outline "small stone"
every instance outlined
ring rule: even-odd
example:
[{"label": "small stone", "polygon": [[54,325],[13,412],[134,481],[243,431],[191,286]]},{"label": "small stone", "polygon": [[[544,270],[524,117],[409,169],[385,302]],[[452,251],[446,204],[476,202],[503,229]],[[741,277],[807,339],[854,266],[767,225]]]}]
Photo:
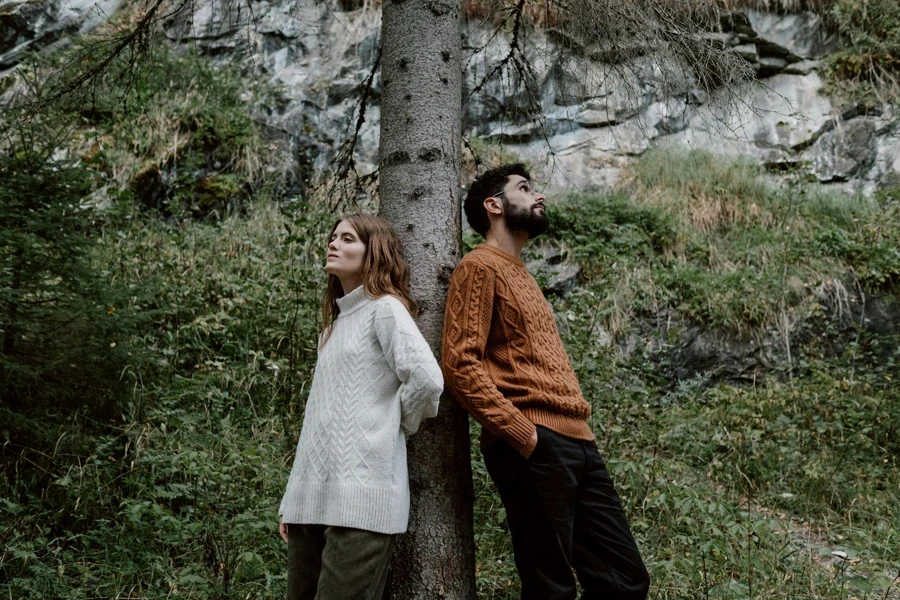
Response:
[{"label": "small stone", "polygon": [[732,49],[737,55],[752,63],[756,63],[759,58],[757,47],[755,44],[741,44],[733,47]]},{"label": "small stone", "polygon": [[554,273],[548,280],[543,289],[547,293],[552,293],[561,296],[567,295],[577,287],[581,269],[578,265],[570,264],[568,265],[559,265],[553,267]]},{"label": "small stone", "polygon": [[759,67],[758,71],[760,76],[763,77],[771,76],[780,72],[787,66],[788,61],[782,58],[776,57],[761,57],[759,60]]},{"label": "small stone", "polygon": [[554,294],[558,296],[565,296],[577,287],[581,270],[579,265],[563,263],[563,251],[557,245],[547,245],[531,249],[527,254],[531,256],[526,261],[526,267],[535,277],[541,286],[542,291],[546,294]]},{"label": "small stone", "polygon": [[820,67],[822,61],[814,60],[802,60],[787,65],[783,70],[784,73],[791,74],[807,75]]},{"label": "small stone", "polygon": [[615,114],[607,109],[587,109],[579,112],[575,118],[576,123],[584,127],[599,127],[607,125],[615,124],[617,121]]},{"label": "small stone", "polygon": [[709,100],[709,95],[704,89],[695,88],[689,91],[689,95],[690,103],[696,105],[701,105],[706,104]]}]

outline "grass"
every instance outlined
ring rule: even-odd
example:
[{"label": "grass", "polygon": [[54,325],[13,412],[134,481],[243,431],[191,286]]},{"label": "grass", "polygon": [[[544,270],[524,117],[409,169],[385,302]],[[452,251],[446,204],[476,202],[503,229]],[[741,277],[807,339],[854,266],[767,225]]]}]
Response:
[{"label": "grass", "polygon": [[891,0],[869,0],[863,3],[850,0],[833,0],[828,16],[841,35],[844,45],[835,55],[828,57],[826,71],[833,93],[841,100],[848,103],[859,102],[866,106],[886,102],[897,103],[900,98],[900,6]]},{"label": "grass", "polygon": [[[895,597],[898,593],[900,476],[900,403],[895,380],[900,340],[848,326],[837,312],[849,302],[839,291],[849,287],[896,302],[900,277],[900,193],[889,189],[871,201],[822,193],[802,184],[773,189],[755,166],[722,162],[708,154],[649,154],[636,163],[619,190],[609,194],[577,197],[551,208],[552,236],[583,269],[581,287],[564,299],[552,299],[574,367],[594,410],[591,424],[613,475],[654,581],[652,599],[767,598],[834,600]],[[107,185],[115,202],[106,212],[91,212],[84,233],[95,273],[119,293],[101,316],[141,325],[104,329],[125,365],[93,361],[71,378],[118,380],[128,390],[101,413],[86,405],[13,407],[0,400],[0,599],[156,598],[163,599],[282,598],[285,586],[285,548],[275,533],[276,513],[295,447],[314,361],[324,228],[330,223],[314,199],[281,212],[276,202],[279,180],[266,174],[270,148],[255,123],[239,73],[214,69],[200,57],[163,55],[137,86],[103,98],[91,109],[64,111],[61,119],[74,128],[67,147],[92,180],[91,195]],[[694,325],[752,338],[786,322],[795,328],[792,360],[741,386],[703,374],[674,381],[664,351],[679,343],[679,330]],[[511,599],[519,593],[504,511],[484,467],[472,428],[478,598]],[[172,171],[178,168],[164,205],[165,222],[139,202],[144,175]],[[133,120],[115,119],[118,102],[140,108]],[[604,345],[600,327],[632,352]],[[475,143],[477,153],[489,159],[502,151]],[[853,43],[848,53],[880,43],[874,38]],[[228,211],[238,197],[245,211]],[[657,329],[660,318],[674,326]]]},{"label": "grass", "polygon": [[777,188],[765,184],[760,168],[748,164],[722,165],[710,154],[694,152],[685,154],[651,153],[636,163],[620,188],[609,195],[575,197],[552,208],[551,237],[570,249],[573,257],[583,265],[587,288],[603,298],[596,305],[614,334],[621,333],[633,315],[671,310],[694,321],[747,334],[801,310],[814,287],[824,280],[842,277],[852,270],[868,291],[896,289],[900,268],[897,226],[900,202],[897,192],[887,191],[877,199],[845,198],[799,185]]}]

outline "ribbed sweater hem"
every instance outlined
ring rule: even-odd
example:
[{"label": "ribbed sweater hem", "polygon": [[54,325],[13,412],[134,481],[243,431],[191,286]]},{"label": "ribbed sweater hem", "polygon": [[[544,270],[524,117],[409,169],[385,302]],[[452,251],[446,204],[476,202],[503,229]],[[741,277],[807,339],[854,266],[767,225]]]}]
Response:
[{"label": "ribbed sweater hem", "polygon": [[[595,437],[588,423],[582,419],[560,415],[540,408],[527,407],[520,409],[521,416],[535,425],[539,425],[565,436],[580,440],[593,441]],[[482,445],[486,445],[501,438],[483,427],[481,441]],[[521,441],[519,446],[513,445],[519,451],[524,445]]]},{"label": "ribbed sweater hem", "polygon": [[379,488],[363,486],[347,482],[331,482],[297,481],[294,490],[289,489],[282,506],[282,522],[297,524],[317,524],[353,528],[387,534],[396,534],[405,532],[407,528],[409,509],[408,496],[398,487]]},{"label": "ribbed sweater hem", "polygon": [[585,420],[575,417],[570,417],[561,415],[538,408],[528,407],[521,409],[522,414],[536,425],[542,426],[562,435],[576,439],[585,440],[594,440],[595,437],[589,425]]}]

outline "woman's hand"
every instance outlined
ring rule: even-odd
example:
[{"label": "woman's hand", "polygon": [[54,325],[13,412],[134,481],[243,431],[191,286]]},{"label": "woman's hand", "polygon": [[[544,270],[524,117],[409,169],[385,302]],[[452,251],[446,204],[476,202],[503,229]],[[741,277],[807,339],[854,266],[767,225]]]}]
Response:
[{"label": "woman's hand", "polygon": [[281,516],[279,516],[279,525],[278,530],[281,537],[285,543],[288,543],[288,535],[287,524],[282,522]]}]

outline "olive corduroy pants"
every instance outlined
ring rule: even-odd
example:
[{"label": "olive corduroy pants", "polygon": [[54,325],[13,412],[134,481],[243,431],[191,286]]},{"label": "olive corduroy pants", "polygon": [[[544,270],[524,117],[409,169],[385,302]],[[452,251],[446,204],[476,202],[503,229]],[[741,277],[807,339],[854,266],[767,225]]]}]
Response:
[{"label": "olive corduroy pants", "polygon": [[287,600],[381,600],[387,577],[395,536],[362,530],[335,526],[288,524],[288,559]]}]

